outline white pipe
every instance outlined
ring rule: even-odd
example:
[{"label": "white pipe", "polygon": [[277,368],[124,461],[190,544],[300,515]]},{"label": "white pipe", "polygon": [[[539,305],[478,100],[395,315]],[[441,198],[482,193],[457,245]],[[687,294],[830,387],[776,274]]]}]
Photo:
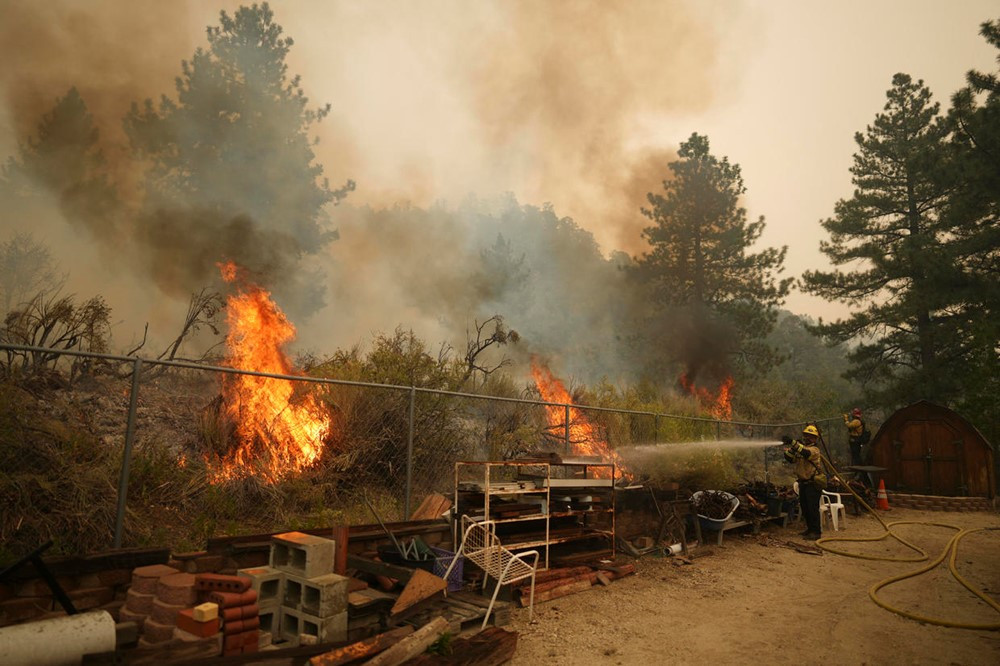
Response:
[{"label": "white pipe", "polygon": [[0,628],[0,664],[23,666],[56,666],[80,664],[84,655],[97,653],[114,652],[116,645],[115,621],[107,611],[96,611],[81,614],[31,622]]}]

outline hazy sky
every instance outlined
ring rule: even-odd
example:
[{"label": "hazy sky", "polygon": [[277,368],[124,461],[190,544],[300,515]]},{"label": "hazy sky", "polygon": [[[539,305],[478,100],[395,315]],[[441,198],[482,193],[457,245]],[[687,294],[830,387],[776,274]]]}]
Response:
[{"label": "hazy sky", "polygon": [[[484,198],[512,191],[522,203],[550,203],[593,233],[605,250],[641,251],[638,232],[646,221],[638,212],[647,191],[665,175],[672,151],[694,131],[710,136],[713,152],[743,166],[750,217],[766,216],[765,245],[788,244],[787,275],[827,264],[817,248],[823,233],[818,220],[830,216],[836,199],[849,195],[853,135],[873,120],[896,71],[924,79],[943,106],[971,68],[996,71],[995,52],[978,34],[979,23],[1000,16],[998,0],[736,1],[635,0],[624,2],[545,2],[541,0],[381,0],[359,1],[280,0],[271,2],[277,21],[296,40],[288,61],[312,101],[332,104],[332,114],[317,128],[319,156],[334,186],[351,177],[359,183],[349,202],[383,207],[404,199],[423,206],[442,199],[457,204],[472,192]],[[71,85],[77,85],[101,124],[110,155],[122,150],[120,120],[132,100],[173,92],[173,79],[196,46],[204,46],[204,26],[217,24],[219,8],[234,9],[238,2],[118,2],[6,0],[0,3],[0,44],[6,43],[8,65],[0,75],[0,154],[9,156],[22,132]],[[102,281],[114,282],[127,298],[148,305],[147,286],[119,279],[114,267],[67,236],[65,245],[48,236],[57,256],[88,264],[72,275],[81,294],[102,290]],[[845,309],[794,292],[786,302],[790,310],[814,316],[840,315]],[[400,322],[371,322],[384,330]]]},{"label": "hazy sky", "polygon": [[[661,147],[671,149],[695,131],[709,135],[713,151],[741,165],[748,190],[745,203],[752,218],[763,214],[768,222],[761,243],[788,246],[787,274],[829,266],[819,249],[820,220],[832,215],[834,201],[851,194],[850,171],[854,132],[863,130],[882,108],[893,74],[903,71],[925,81],[944,108],[970,68],[996,71],[996,51],[977,34],[982,21],[1000,17],[998,0],[842,0],[835,2],[800,0],[717,1],[693,3],[659,3],[666,15],[681,14],[700,32],[687,57],[684,44],[669,54],[699,60],[674,73],[678,94],[656,109],[657,97],[636,93],[628,102],[627,117],[617,119],[625,152]],[[465,96],[452,78],[443,75],[457,51],[439,48],[439,27],[463,29],[471,23],[434,11],[394,14],[394,7],[380,9],[369,3],[346,3],[351,8],[337,16],[343,25],[337,30],[295,12],[282,19],[289,33],[297,37],[300,63],[319,58],[328,37],[349,41],[355,77],[308,67],[307,86],[315,98],[334,102],[335,114],[371,153],[354,199],[406,196],[460,199],[466,188],[485,191],[499,183],[532,204],[548,200],[594,234],[606,249],[621,247],[619,227],[609,228],[576,199],[584,194],[563,182],[546,181],[550,188],[541,192],[528,159],[507,170],[489,167],[509,157],[504,146],[485,146],[475,140]],[[814,316],[838,316],[845,308],[794,291],[786,303],[790,310]],[[496,57],[518,66],[516,43]],[[664,39],[680,39],[676,26],[663,26]],[[636,209],[646,201],[625,201],[641,228]],[[410,6],[442,9],[442,3],[416,3]],[[526,119],[524,141],[537,128]],[[480,20],[487,24],[491,18],[480,2]],[[477,39],[470,33],[462,41],[465,45]]]}]

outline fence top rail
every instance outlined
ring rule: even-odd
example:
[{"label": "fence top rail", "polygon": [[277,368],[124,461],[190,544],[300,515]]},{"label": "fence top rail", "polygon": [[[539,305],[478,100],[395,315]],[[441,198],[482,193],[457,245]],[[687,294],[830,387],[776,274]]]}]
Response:
[{"label": "fence top rail", "polygon": [[4,343],[0,343],[0,350],[17,351],[100,359],[134,364],[138,363],[229,374],[235,374],[313,383],[352,386],[423,393],[466,398],[543,406],[647,416],[697,422],[768,428],[788,428],[813,423],[820,423],[842,420],[840,416],[775,424],[740,421],[672,414],[657,412],[585,405],[570,403],[555,403],[538,400],[462,392],[411,386],[327,378],[264,372],[188,361],[153,359],[139,357],[69,349],[61,349]]}]

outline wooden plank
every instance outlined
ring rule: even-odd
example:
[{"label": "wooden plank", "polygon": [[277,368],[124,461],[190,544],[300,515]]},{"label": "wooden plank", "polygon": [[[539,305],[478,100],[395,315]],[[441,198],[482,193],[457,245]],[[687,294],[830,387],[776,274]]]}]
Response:
[{"label": "wooden plank", "polygon": [[439,638],[450,626],[446,618],[438,617],[367,662],[365,666],[397,666],[418,655]]},{"label": "wooden plank", "polygon": [[413,574],[414,570],[408,568],[387,563],[373,560],[355,555],[349,554],[347,558],[347,563],[348,567],[369,573],[399,580],[404,582],[409,581]]},{"label": "wooden plank", "polygon": [[399,642],[414,632],[412,627],[407,626],[394,629],[378,635],[326,653],[311,658],[309,662],[310,666],[340,666],[344,664],[380,653]]},{"label": "wooden plank", "polygon": [[498,666],[512,659],[516,651],[518,634],[495,627],[490,627],[470,637],[458,639],[452,642],[452,654],[445,656],[441,655],[423,654],[408,662],[406,666]]},{"label": "wooden plank", "polygon": [[410,521],[419,520],[440,520],[442,516],[452,506],[452,501],[446,497],[438,493],[431,493],[425,497],[422,503],[410,516]]},{"label": "wooden plank", "polygon": [[435,595],[443,593],[447,586],[447,582],[441,578],[421,569],[415,569],[410,579],[390,611],[390,615],[397,615],[418,603]]}]

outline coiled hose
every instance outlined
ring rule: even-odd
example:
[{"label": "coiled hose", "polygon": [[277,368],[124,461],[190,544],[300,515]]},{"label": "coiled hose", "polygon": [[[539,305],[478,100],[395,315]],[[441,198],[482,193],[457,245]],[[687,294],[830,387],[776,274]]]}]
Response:
[{"label": "coiled hose", "polygon": [[[840,475],[830,460],[821,454],[822,458],[834,475],[864,508],[876,518],[886,531],[882,535],[870,537],[840,537],[822,538],[816,541],[816,545],[823,550],[848,557],[881,561],[918,563],[930,560],[930,554],[893,531],[893,527],[899,525],[927,525],[957,530],[940,554],[934,560],[915,570],[878,581],[869,588],[868,593],[873,602],[884,609],[912,620],[945,627],[981,630],[1000,630],[1000,621],[982,624],[959,622],[923,615],[898,608],[879,598],[878,591],[898,582],[921,575],[934,569],[947,557],[949,570],[954,578],[969,591],[1000,614],[1000,604],[973,585],[959,573],[956,565],[959,542],[968,535],[976,532],[1000,530],[996,527],[965,529],[951,524],[925,521],[897,521],[886,523],[876,510],[865,502]],[[884,540],[891,537],[919,555],[901,557],[861,554],[837,549],[826,544],[837,542],[874,542]]]}]

